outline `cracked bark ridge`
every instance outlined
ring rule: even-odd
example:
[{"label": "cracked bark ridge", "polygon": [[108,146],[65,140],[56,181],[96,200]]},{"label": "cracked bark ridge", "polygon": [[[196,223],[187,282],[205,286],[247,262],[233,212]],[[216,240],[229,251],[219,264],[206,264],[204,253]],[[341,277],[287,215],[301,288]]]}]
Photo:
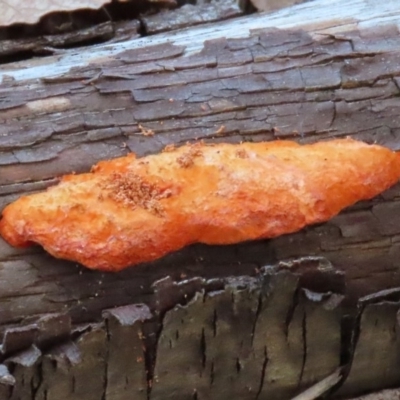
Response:
[{"label": "cracked bark ridge", "polygon": [[56,342],[62,341],[71,336],[71,319],[69,315],[56,313],[27,318],[24,322],[24,325],[20,326],[12,327],[5,329],[3,336],[0,353],[3,359],[11,354],[28,348],[33,345],[43,349],[49,348]]},{"label": "cracked bark ridge", "polygon": [[12,328],[6,330],[3,336],[1,351],[2,355],[6,356],[13,353],[18,350],[24,349],[30,347],[34,342],[37,335],[38,330],[37,326],[32,324],[20,327]]},{"label": "cracked bark ridge", "polygon": [[155,282],[152,286],[154,290],[154,297],[152,306],[158,315],[163,315],[177,304],[181,304],[183,305],[189,302],[197,292],[201,292],[203,290],[209,291],[222,290],[224,287],[224,279],[206,279],[201,277],[197,277],[175,281],[171,276],[167,276]]},{"label": "cracked bark ridge", "polygon": [[[105,398],[115,400],[124,400],[130,398],[147,400],[147,376],[146,357],[144,345],[144,338],[143,323],[152,317],[150,310],[145,304],[137,304],[135,305],[130,305],[104,311],[103,318],[105,318],[107,331],[107,352]],[[154,331],[148,334],[154,334]]]},{"label": "cracked bark ridge", "polygon": [[29,348],[19,352],[5,361],[5,362],[15,379],[15,383],[9,396],[3,398],[13,400],[30,400],[35,398],[35,395],[41,380],[40,373],[40,365],[42,353],[34,344]]},{"label": "cracked bark ridge", "polygon": [[105,370],[106,372],[106,331],[100,326],[93,325],[75,341],[65,342],[51,349],[43,358],[39,369],[40,381],[35,395],[35,399],[42,400],[59,399],[57,398],[70,399],[98,400],[104,392],[106,377]]},{"label": "cracked bark ridge", "polygon": [[[259,278],[242,277],[227,279],[223,290],[216,290],[197,292],[191,300],[183,305],[179,304],[165,313],[157,346],[157,353],[150,399],[164,399],[167,392],[177,399],[192,398],[197,399],[238,397],[246,399],[263,398],[279,399],[287,398],[329,374],[339,366],[341,341],[341,306],[342,294],[316,293],[301,288],[299,276],[287,270],[270,269]],[[326,352],[321,360],[320,345],[325,346]],[[181,377],[183,373],[188,384],[182,385]]]},{"label": "cracked bark ridge", "polygon": [[[341,348],[341,324],[343,312],[340,307],[344,296],[339,294],[330,292],[326,293],[317,292],[312,292],[306,289],[302,289],[300,299],[300,303],[304,311],[302,327],[303,331],[303,359],[300,386],[304,389],[323,379],[327,376],[326,371],[330,368],[332,373],[340,362]],[[321,348],[324,352],[324,356],[321,358]]]},{"label": "cracked bark ridge", "polygon": [[[301,287],[312,291],[322,293],[332,291],[338,294],[344,295],[346,292],[346,279],[345,272],[335,268],[330,261],[323,257],[317,256],[304,256],[283,261],[279,261],[276,267],[273,267],[272,270],[278,268],[283,270],[287,270],[299,276]],[[271,267],[267,266],[262,269],[266,272],[271,271]]]},{"label": "cracked bark ridge", "polygon": [[365,392],[378,390],[382,388],[395,387],[400,385],[400,348],[399,325],[400,299],[400,288],[390,290],[386,290],[361,298],[359,302],[359,312],[354,331],[355,336],[350,367],[345,382],[336,395],[341,396],[347,396],[359,394],[361,386]]},{"label": "cracked bark ridge", "polygon": [[[264,348],[265,370],[259,392],[260,398],[268,397],[274,399],[289,398],[296,394],[299,389],[305,388],[327,376],[339,366],[340,360],[341,334],[341,302],[344,296],[330,292],[325,295],[313,292],[307,289],[300,289],[299,277],[287,271],[281,271],[277,273],[270,271],[266,274],[265,284],[272,289],[266,290],[266,296],[261,301],[261,309],[256,327],[254,342],[258,344],[259,352]],[[320,356],[321,344],[324,349],[323,360]]]}]

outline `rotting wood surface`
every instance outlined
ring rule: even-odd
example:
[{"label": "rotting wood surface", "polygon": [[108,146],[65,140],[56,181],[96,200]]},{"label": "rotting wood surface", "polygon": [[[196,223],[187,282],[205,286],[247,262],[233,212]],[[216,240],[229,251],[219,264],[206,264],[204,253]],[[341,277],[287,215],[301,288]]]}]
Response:
[{"label": "rotting wood surface", "polygon": [[[183,43],[155,43],[151,38],[139,47],[118,52],[111,48],[109,57],[98,59],[57,76],[54,71],[62,72],[62,58],[44,75],[43,60],[27,68],[3,70],[0,109],[0,208],[20,195],[48,187],[61,174],[88,170],[93,163],[133,151],[140,155],[156,152],[171,143],[179,144],[192,140],[218,141],[265,140],[289,138],[303,142],[349,135],[400,150],[398,86],[400,51],[398,29],[400,13],[388,10],[390,1],[382,7],[385,23],[379,21],[378,6],[369,5],[368,13],[376,12],[375,29],[373,19],[359,24],[360,30],[347,31],[328,19],[300,30],[260,29],[242,38],[219,38],[206,42],[199,53],[188,52]],[[100,390],[114,390],[107,386],[108,378],[92,384],[87,371],[109,367],[112,344],[103,345],[111,337],[102,325],[76,326],[77,323],[101,322],[101,311],[112,307],[144,302],[156,311],[153,282],[168,275],[177,280],[199,276],[209,279],[236,276],[257,277],[261,267],[290,257],[324,255],[338,270],[345,271],[346,295],[342,303],[346,308],[356,305],[358,298],[380,290],[400,286],[398,262],[400,223],[399,185],[376,199],[356,205],[330,222],[273,240],[218,247],[196,245],[151,264],[133,268],[118,274],[105,274],[85,270],[67,261],[55,260],[38,248],[19,251],[0,241],[0,325],[9,332],[4,338],[4,354],[16,377],[18,368],[24,381],[31,379],[37,400],[46,397],[60,381],[72,392],[65,398],[79,398],[80,390],[96,393]],[[350,369],[348,388],[342,393],[353,393],[366,381],[369,390],[376,389],[378,384],[399,384],[398,377],[389,375],[379,382],[366,378],[365,371],[375,371],[368,361],[361,360]],[[156,351],[155,342],[171,334],[151,324],[148,329],[149,350],[138,364],[151,366],[149,374],[160,375],[161,346]],[[288,384],[284,390],[298,390],[331,373],[341,360],[332,361],[332,369],[303,382],[297,374],[306,367],[294,367],[292,387]],[[227,377],[216,374],[218,366],[204,363],[220,388],[228,387]],[[382,337],[381,332],[396,331],[396,322],[389,318],[378,327],[373,337]],[[371,306],[371,314],[362,314],[352,322],[359,326],[382,314]],[[353,1],[347,9],[351,29],[355,28],[357,15],[350,15],[362,1]],[[50,316],[36,317],[47,313],[61,313],[58,332],[49,321]],[[74,366],[81,382],[68,383],[63,377]],[[397,343],[397,337],[388,335],[382,341],[382,349]],[[193,398],[205,398],[207,390],[201,381]],[[298,19],[302,21],[312,5],[298,7]],[[203,345],[222,346],[212,336],[204,336]],[[38,371],[52,377],[44,380],[50,388],[38,384]],[[147,394],[147,384],[140,370],[135,377]],[[263,378],[268,364],[257,349]],[[397,359],[378,357],[380,362],[397,367]],[[154,399],[163,383],[152,378]],[[372,342],[360,327],[359,344]],[[29,355],[17,359],[15,351],[28,347]],[[205,311],[216,309],[213,294]],[[299,355],[304,354],[304,335],[299,340]],[[120,317],[112,315],[107,327],[117,324]],[[54,348],[54,339],[72,339]],[[6,384],[13,379],[4,371],[2,382]],[[153,130],[154,136],[143,136],[143,128]],[[315,291],[329,292],[329,286],[311,288]],[[257,390],[269,390],[260,379]],[[126,324],[135,324],[136,318],[134,313]],[[397,314],[395,298],[390,313]],[[61,369],[54,370],[55,361],[61,363]],[[235,373],[243,371],[239,360]],[[171,310],[177,304],[176,300],[170,303]],[[42,359],[38,347],[46,353]],[[226,292],[218,295],[222,302]],[[342,1],[333,2],[333,9]]]},{"label": "rotting wood surface", "polygon": [[342,306],[346,294],[344,273],[333,268],[326,259],[304,258],[295,261],[262,268],[255,277],[243,276],[205,280],[198,278],[175,282],[168,278],[156,282],[154,302],[150,308],[144,304],[135,304],[104,310],[102,322],[71,327],[69,315],[50,314],[20,328],[7,329],[0,367],[0,393],[3,399],[83,399],[87,400],[105,398],[112,400],[145,399],[217,399],[222,398],[245,399],[289,399],[339,369],[343,378],[331,391],[334,398],[400,384],[397,317],[400,307],[400,290],[394,290],[367,297],[360,301],[356,318],[345,325],[346,315]]}]

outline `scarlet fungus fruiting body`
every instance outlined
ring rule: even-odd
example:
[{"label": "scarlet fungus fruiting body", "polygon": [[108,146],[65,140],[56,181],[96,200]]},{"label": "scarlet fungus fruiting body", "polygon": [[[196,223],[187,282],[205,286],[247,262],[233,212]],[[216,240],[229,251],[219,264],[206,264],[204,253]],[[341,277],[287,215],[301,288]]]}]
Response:
[{"label": "scarlet fungus fruiting body", "polygon": [[386,148],[349,139],[341,139],[306,145],[285,141],[254,143],[205,145],[200,143],[170,149],[159,154],[136,159],[134,154],[97,164],[90,173],[65,176],[60,183],[44,192],[23,197],[5,208],[0,223],[0,233],[11,245],[24,246],[33,242],[41,244],[48,252],[57,257],[78,261],[89,268],[110,271],[117,271],[132,265],[157,259],[192,243],[227,244],[263,238],[270,238],[297,231],[307,225],[327,221],[346,207],[360,200],[374,197],[400,180],[400,156]]}]

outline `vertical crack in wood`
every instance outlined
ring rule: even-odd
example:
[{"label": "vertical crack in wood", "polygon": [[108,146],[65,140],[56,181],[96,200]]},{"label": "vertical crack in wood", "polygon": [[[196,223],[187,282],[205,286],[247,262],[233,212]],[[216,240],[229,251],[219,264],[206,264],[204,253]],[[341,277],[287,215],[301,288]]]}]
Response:
[{"label": "vertical crack in wood", "polygon": [[261,289],[258,298],[258,302],[256,311],[252,328],[251,335],[251,346],[253,347],[255,335],[256,328],[257,324],[262,308],[262,292]]},{"label": "vertical crack in wood", "polygon": [[165,312],[158,314],[157,329],[155,330],[156,334],[156,338],[154,342],[153,346],[150,350],[147,346],[145,346],[144,353],[146,370],[147,392],[147,400],[150,400],[151,396],[153,382],[157,357],[159,341],[163,330],[163,319]]},{"label": "vertical crack in wood", "polygon": [[269,359],[268,357],[267,346],[265,346],[264,349],[264,358],[261,371],[261,374],[259,387],[255,398],[258,399],[262,391],[264,383],[266,372],[267,367]]},{"label": "vertical crack in wood", "polygon": [[36,400],[36,396],[39,390],[39,389],[43,382],[43,365],[41,360],[37,367],[37,372],[36,376],[37,378],[37,382],[35,382],[35,376],[32,377],[30,383],[31,392],[32,396],[32,400]]},{"label": "vertical crack in wood", "polygon": [[214,383],[215,375],[215,369],[214,371],[215,366],[214,361],[211,362],[210,375],[210,385],[211,387]]},{"label": "vertical crack in wood", "polygon": [[212,325],[213,329],[213,336],[215,337],[217,336],[217,332],[218,316],[216,308],[215,310],[214,308],[213,317]]},{"label": "vertical crack in wood", "polygon": [[206,345],[205,331],[203,327],[202,330],[200,344],[201,353],[202,363],[202,370],[204,371],[206,367],[207,360]]},{"label": "vertical crack in wood", "polygon": [[329,125],[330,127],[333,126],[336,119],[337,114],[336,103],[333,99],[332,102],[332,113],[331,122],[330,120]]},{"label": "vertical crack in wood", "polygon": [[344,318],[342,318],[341,335],[341,357],[340,364],[342,367],[342,380],[338,388],[344,383],[348,376],[350,372],[353,361],[355,349],[357,345],[358,339],[360,335],[360,323],[362,312],[362,310],[358,310],[356,315],[351,316],[347,316]]},{"label": "vertical crack in wood", "polygon": [[339,396],[357,395],[362,387],[364,391],[373,391],[388,387],[397,387],[400,381],[399,368],[400,361],[399,356],[400,341],[397,332],[400,301],[400,292],[398,288],[384,290],[361,298],[358,303],[358,313],[354,319],[353,335],[351,345],[351,357],[346,367],[344,380],[337,392]]},{"label": "vertical crack in wood", "polygon": [[307,359],[307,314],[306,310],[303,311],[302,326],[302,331],[303,351],[303,356],[301,370],[299,378],[298,385],[300,387],[302,383],[305,367]]},{"label": "vertical crack in wood", "polygon": [[[72,393],[75,393],[76,391],[76,379],[75,375],[72,375],[71,380],[71,389]],[[102,399],[103,400],[104,400],[104,394],[103,392]]]},{"label": "vertical crack in wood", "polygon": [[105,354],[105,359],[103,377],[103,391],[102,395],[101,400],[107,400],[108,375],[109,359],[109,352],[110,348],[109,344],[111,335],[110,331],[109,322],[107,318],[103,318],[104,322],[104,326],[106,333],[105,347],[106,345]]},{"label": "vertical crack in wood", "polygon": [[236,361],[236,370],[238,374],[239,374],[242,368],[242,366],[240,362],[240,360],[237,356]]},{"label": "vertical crack in wood", "polygon": [[357,347],[358,340],[360,336],[361,328],[361,320],[365,305],[361,305],[357,311],[357,313],[348,324],[346,331],[342,327],[342,338],[344,335],[344,340],[342,340],[342,348],[343,358],[342,362],[343,370],[343,377],[340,387],[345,383],[351,371],[354,359],[354,355]]},{"label": "vertical crack in wood", "polygon": [[287,340],[288,340],[289,334],[289,327],[294,315],[296,309],[299,303],[299,294],[300,286],[296,288],[296,289],[293,293],[292,301],[290,307],[288,307],[284,328],[285,335]]}]

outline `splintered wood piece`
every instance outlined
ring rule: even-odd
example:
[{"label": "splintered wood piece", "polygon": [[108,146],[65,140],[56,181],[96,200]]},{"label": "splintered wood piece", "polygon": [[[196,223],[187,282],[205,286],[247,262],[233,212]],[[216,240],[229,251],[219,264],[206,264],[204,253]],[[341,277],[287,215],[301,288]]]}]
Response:
[{"label": "splintered wood piece", "polygon": [[294,400],[314,400],[320,398],[320,396],[324,394],[334,387],[338,383],[342,377],[340,368],[333,373],[319,382],[312,386],[302,393],[291,399]]}]

